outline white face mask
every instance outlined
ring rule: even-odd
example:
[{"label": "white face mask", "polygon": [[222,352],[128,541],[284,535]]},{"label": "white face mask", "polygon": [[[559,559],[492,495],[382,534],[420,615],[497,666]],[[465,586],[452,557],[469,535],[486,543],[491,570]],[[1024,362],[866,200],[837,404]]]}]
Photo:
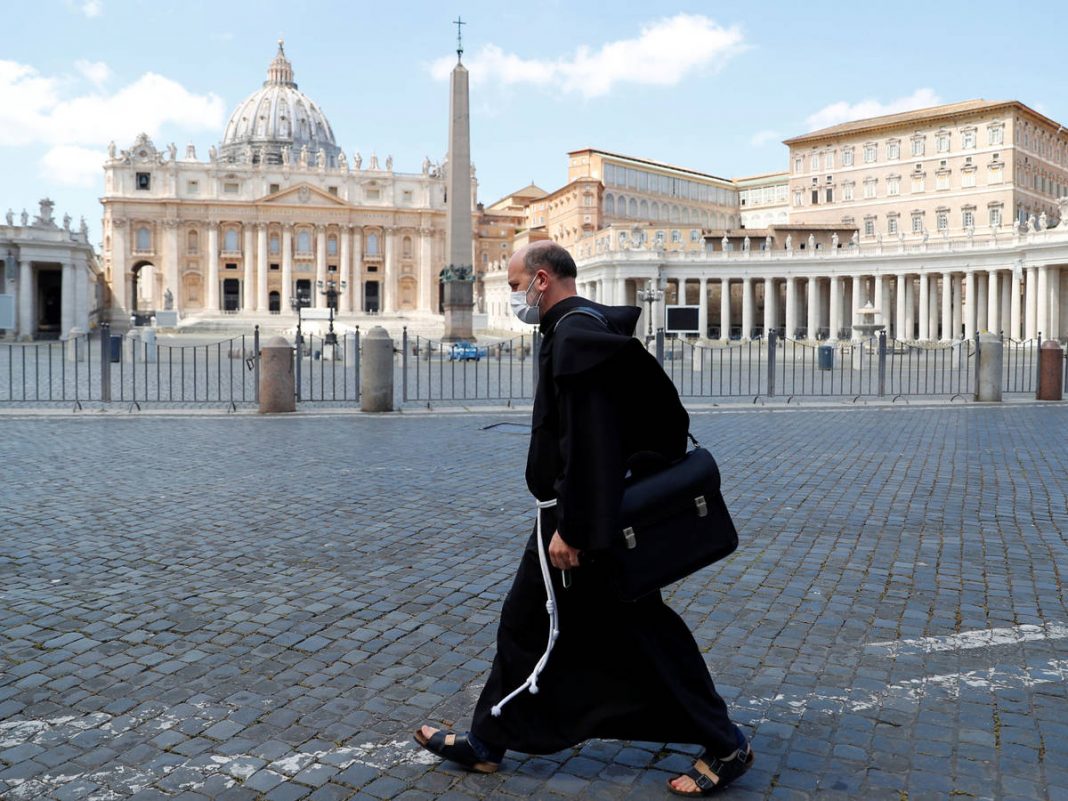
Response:
[{"label": "white face mask", "polygon": [[528,303],[527,297],[536,280],[535,276],[525,291],[518,291],[510,293],[510,304],[514,313],[521,322],[531,325],[537,325],[540,320],[540,311],[538,307],[543,293],[539,293],[538,300],[533,304]]}]

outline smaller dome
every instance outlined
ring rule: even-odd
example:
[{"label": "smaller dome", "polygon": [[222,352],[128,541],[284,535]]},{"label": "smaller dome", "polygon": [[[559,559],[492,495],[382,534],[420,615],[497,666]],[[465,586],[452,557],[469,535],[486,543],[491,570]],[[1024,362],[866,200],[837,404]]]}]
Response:
[{"label": "smaller dome", "polygon": [[336,144],[330,124],[318,106],[298,89],[291,64],[284,53],[284,41],[279,40],[277,54],[268,66],[267,78],[262,87],[241,102],[231,115],[226,127],[220,150],[221,161],[281,163],[284,159],[283,151],[288,149],[288,159],[295,164],[300,163],[302,151],[306,151],[308,165],[317,165],[321,150],[328,166],[336,166],[340,149]]}]

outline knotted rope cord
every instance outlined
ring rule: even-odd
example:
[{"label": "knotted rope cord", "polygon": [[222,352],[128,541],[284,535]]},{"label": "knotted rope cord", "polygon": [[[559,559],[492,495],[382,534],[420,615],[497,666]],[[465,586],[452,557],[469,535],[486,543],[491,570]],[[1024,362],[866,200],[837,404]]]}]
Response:
[{"label": "knotted rope cord", "polygon": [[555,507],[558,501],[554,500],[536,502],[537,514],[536,530],[537,534],[539,562],[547,596],[546,607],[550,620],[548,641],[545,651],[524,683],[491,708],[491,714],[495,717],[500,717],[505,704],[528,689],[531,694],[537,694],[539,689],[537,682],[540,673],[544,670],[559,634],[559,623],[555,592],[553,587],[546,554],[547,544],[543,541],[542,526],[542,510]]}]

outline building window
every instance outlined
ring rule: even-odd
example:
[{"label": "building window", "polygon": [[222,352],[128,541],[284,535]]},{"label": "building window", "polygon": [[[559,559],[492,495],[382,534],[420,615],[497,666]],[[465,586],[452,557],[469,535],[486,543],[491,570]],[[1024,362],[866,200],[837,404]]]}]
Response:
[{"label": "building window", "polygon": [[239,191],[239,184],[235,182],[225,182],[223,185],[223,192],[226,194],[237,194]]},{"label": "building window", "polygon": [[372,233],[367,236],[367,255],[375,256],[379,255],[379,238],[377,234]]},{"label": "building window", "polygon": [[999,227],[1002,223],[1002,208],[999,206],[989,208],[989,222],[992,227]]},{"label": "building window", "polygon": [[988,145],[999,145],[1003,144],[1004,138],[1004,127],[1000,124],[988,126]]},{"label": "building window", "polygon": [[897,236],[899,229],[897,216],[890,216],[887,220],[887,231],[888,235]]},{"label": "building window", "polygon": [[873,144],[868,144],[864,146],[864,159],[865,163],[872,163],[876,161],[877,155],[877,145]]},{"label": "building window", "polygon": [[298,253],[307,255],[312,253],[310,232],[306,230],[300,230],[297,235],[297,251]]},{"label": "building window", "polygon": [[270,183],[269,186],[269,194],[274,194],[280,191],[280,185],[277,183]]},{"label": "building window", "polygon": [[793,194],[793,204],[796,208],[802,206],[803,193],[801,189],[796,189]]},{"label": "building window", "polygon": [[148,227],[139,227],[136,232],[135,247],[136,251],[144,253],[151,252],[151,233]]},{"label": "building window", "polygon": [[892,196],[896,196],[900,194],[900,177],[896,176],[892,176],[887,179],[887,195]]},{"label": "building window", "polygon": [[336,256],[338,251],[338,243],[336,235],[330,235],[327,239],[327,254],[331,256]]},{"label": "building window", "polygon": [[925,177],[922,173],[918,175],[912,175],[911,190],[914,193],[921,193],[925,192]]},{"label": "building window", "polygon": [[402,240],[402,256],[405,258],[412,258],[413,242],[411,236],[405,236]]},{"label": "building window", "polygon": [[911,215],[912,234],[922,234],[924,228],[923,223],[923,213],[915,212]]},{"label": "building window", "polygon": [[701,238],[699,230],[693,229],[690,233],[690,242],[699,242]]},{"label": "building window", "polygon": [[936,227],[939,232],[943,232],[948,230],[948,210],[938,210],[936,213]]},{"label": "building window", "polygon": [[402,195],[402,200],[407,203],[413,202],[413,190],[403,190]]},{"label": "building window", "polygon": [[976,186],[976,171],[973,169],[968,169],[962,173],[961,184],[962,188],[971,188]]},{"label": "building window", "polygon": [[864,199],[871,199],[876,197],[876,179],[866,179],[864,182]]},{"label": "building window", "polygon": [[843,201],[852,201],[854,198],[854,184],[851,182],[843,184]]},{"label": "building window", "polygon": [[976,133],[974,129],[970,129],[962,132],[962,147],[965,149],[974,149],[976,146]]},{"label": "building window", "polygon": [[280,265],[277,263],[269,263],[269,270],[272,271],[276,271],[280,270]]},{"label": "building window", "polygon": [[887,159],[896,160],[900,158],[900,142],[895,140],[887,143]]},{"label": "building window", "polygon": [[864,232],[865,236],[870,237],[875,236],[875,217],[867,217],[864,221]]},{"label": "building window", "polygon": [[338,186],[327,186],[328,194],[334,196],[338,196]]},{"label": "building window", "polygon": [[974,227],[975,222],[973,209],[964,209],[962,215],[962,224],[965,229],[970,229]]},{"label": "building window", "polygon": [[825,202],[829,203],[833,203],[833,188],[827,187],[825,190]]},{"label": "building window", "polygon": [[950,133],[939,133],[936,138],[936,151],[939,153],[945,153],[950,151]]},{"label": "building window", "polygon": [[136,190],[149,190],[151,185],[151,174],[147,172],[136,172]]},{"label": "building window", "polygon": [[834,169],[834,152],[832,151],[824,154],[824,158],[823,161],[825,170]]},{"label": "building window", "polygon": [[365,198],[369,200],[376,200],[380,199],[380,190],[376,188],[368,188],[365,192]]},{"label": "building window", "polygon": [[679,230],[672,230],[671,238],[673,243],[677,243],[681,242],[681,234]]},{"label": "building window", "polygon": [[919,136],[912,139],[912,147],[911,151],[913,156],[923,156],[925,153],[925,137]]},{"label": "building window", "polygon": [[810,171],[815,172],[819,171],[819,154],[812,154],[810,158]]},{"label": "building window", "polygon": [[188,194],[199,194],[199,182],[195,180],[191,180],[186,182],[186,189]]},{"label": "building window", "polygon": [[853,166],[854,160],[854,152],[852,147],[843,149],[842,156],[842,160],[843,166]]},{"label": "building window", "polygon": [[939,172],[936,177],[936,190],[941,191],[950,189],[950,173],[946,171],[944,172]]},{"label": "building window", "polygon": [[272,234],[269,238],[269,249],[270,253],[275,254],[280,253],[280,243],[279,238],[277,234]]},{"label": "building window", "polygon": [[239,252],[238,233],[236,229],[227,229],[224,234],[224,243],[223,248],[224,252],[235,253]]},{"label": "building window", "polygon": [[198,232],[195,230],[190,230],[187,234],[187,252],[190,254],[194,254],[198,253],[199,241]]}]

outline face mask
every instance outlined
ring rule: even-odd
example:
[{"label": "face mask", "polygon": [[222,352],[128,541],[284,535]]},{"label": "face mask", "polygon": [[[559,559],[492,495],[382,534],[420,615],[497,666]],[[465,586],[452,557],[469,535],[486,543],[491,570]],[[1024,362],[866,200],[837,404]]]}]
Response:
[{"label": "face mask", "polygon": [[535,304],[528,303],[527,298],[536,278],[535,277],[525,291],[512,292],[510,295],[510,304],[513,311],[520,321],[526,324],[535,325],[539,323],[540,319],[540,311],[538,307],[543,293],[539,293],[538,300]]}]

